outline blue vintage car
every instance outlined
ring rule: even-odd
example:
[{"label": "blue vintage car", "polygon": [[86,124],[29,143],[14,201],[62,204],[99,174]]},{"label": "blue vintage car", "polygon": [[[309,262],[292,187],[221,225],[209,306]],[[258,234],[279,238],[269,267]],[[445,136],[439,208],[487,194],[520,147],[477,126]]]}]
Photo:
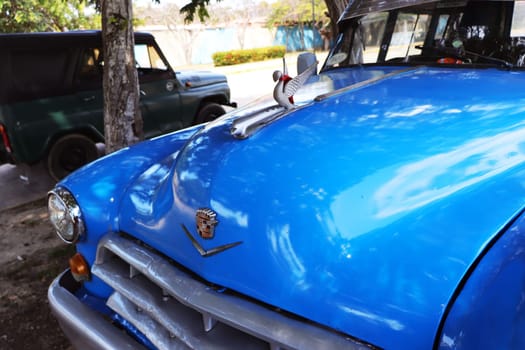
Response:
[{"label": "blue vintage car", "polygon": [[353,0],[339,21],[340,35],[318,74],[311,54],[301,57],[298,76],[290,79],[286,71],[276,71],[274,98],[234,111],[210,123],[149,140],[95,161],[61,181],[49,194],[49,215],[62,240],[76,245],[77,254],[70,260],[70,267],[49,286],[49,302],[65,333],[77,349],[125,348],[176,349],[525,349],[525,22],[525,1],[397,1]]}]

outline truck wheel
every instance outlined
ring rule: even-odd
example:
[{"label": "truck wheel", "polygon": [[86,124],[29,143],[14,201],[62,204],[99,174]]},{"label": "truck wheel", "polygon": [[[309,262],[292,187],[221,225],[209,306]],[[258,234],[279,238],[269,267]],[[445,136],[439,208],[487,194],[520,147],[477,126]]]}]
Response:
[{"label": "truck wheel", "polygon": [[54,143],[49,152],[47,160],[48,171],[52,178],[57,181],[63,178],[73,171],[90,162],[98,158],[98,150],[95,143],[86,136],[78,134],[70,134],[59,139]]},{"label": "truck wheel", "polygon": [[195,120],[194,125],[199,124],[211,121],[215,119],[224,114],[225,114],[225,112],[224,108],[220,105],[216,103],[207,103],[200,109]]}]

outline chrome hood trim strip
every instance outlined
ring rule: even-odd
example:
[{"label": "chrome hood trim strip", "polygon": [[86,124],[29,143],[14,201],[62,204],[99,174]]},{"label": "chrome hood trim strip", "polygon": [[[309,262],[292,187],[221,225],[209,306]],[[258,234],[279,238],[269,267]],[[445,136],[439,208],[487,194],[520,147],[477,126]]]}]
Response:
[{"label": "chrome hood trim strip", "polygon": [[276,120],[277,120],[284,116],[288,110],[283,107],[275,105],[275,106],[268,107],[262,110],[258,110],[246,116],[242,116],[234,121],[230,129],[230,132],[233,137],[239,139],[245,139],[249,137],[265,126]]}]

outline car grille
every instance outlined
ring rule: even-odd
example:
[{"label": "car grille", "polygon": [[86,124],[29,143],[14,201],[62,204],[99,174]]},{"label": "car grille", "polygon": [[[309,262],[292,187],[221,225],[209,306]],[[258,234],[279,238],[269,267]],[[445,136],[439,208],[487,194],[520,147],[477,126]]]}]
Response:
[{"label": "car grille", "polygon": [[183,349],[187,348],[204,349],[230,349],[234,348],[255,349],[370,349],[370,347],[340,334],[273,310],[261,304],[240,296],[220,292],[195,278],[158,253],[121,235],[109,234],[102,239],[98,247],[96,261],[92,268],[92,272],[115,290],[106,302],[109,307],[129,322],[141,332],[159,349]]}]

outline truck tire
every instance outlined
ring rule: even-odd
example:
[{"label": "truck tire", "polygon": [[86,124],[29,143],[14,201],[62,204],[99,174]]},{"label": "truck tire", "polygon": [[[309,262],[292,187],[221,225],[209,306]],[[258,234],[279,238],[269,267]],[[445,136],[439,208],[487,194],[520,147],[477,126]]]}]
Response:
[{"label": "truck tire", "polygon": [[57,181],[63,178],[73,171],[90,162],[98,158],[98,150],[95,143],[89,138],[80,134],[70,134],[58,139],[53,145],[48,153],[47,162],[48,171],[52,178]]},{"label": "truck tire", "polygon": [[203,123],[211,121],[224,114],[225,114],[225,112],[224,108],[220,105],[216,103],[205,103],[201,108],[198,113],[196,118],[195,119],[194,125]]}]

